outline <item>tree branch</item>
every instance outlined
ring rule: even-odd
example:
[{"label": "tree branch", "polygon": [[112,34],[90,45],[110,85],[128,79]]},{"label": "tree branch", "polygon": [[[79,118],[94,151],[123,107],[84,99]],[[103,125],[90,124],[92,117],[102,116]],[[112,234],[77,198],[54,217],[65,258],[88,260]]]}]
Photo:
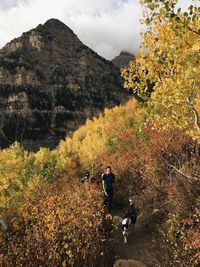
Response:
[{"label": "tree branch", "polygon": [[194,107],[195,106],[191,106],[192,109],[195,117],[195,124],[196,128],[200,130],[200,120],[198,112]]},{"label": "tree branch", "polygon": [[186,174],[177,168],[173,165],[167,162],[167,160],[165,160],[162,156],[162,159],[167,165],[168,166],[173,169],[180,174],[186,178],[191,180],[195,180],[200,179],[200,177],[198,176],[193,177]]},{"label": "tree branch", "polygon": [[0,224],[2,228],[3,231],[7,231],[8,227],[7,229],[7,225],[1,218],[0,220]]},{"label": "tree branch", "polygon": [[188,96],[187,102],[192,110],[194,114],[195,120],[195,125],[198,130],[200,130],[200,119],[199,114],[197,110],[195,108],[191,103],[189,99],[189,98]]}]

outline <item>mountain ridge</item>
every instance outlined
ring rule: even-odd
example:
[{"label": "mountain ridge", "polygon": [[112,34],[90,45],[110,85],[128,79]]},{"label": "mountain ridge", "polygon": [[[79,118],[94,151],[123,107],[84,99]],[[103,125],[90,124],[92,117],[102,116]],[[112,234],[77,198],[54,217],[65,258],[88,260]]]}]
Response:
[{"label": "mountain ridge", "polygon": [[135,55],[129,52],[125,51],[121,51],[121,53],[119,55],[112,59],[112,63],[116,66],[120,68],[128,67],[130,61],[135,60]]},{"label": "mountain ridge", "polygon": [[48,140],[59,140],[72,132],[85,122],[86,119],[98,115],[106,107],[111,107],[123,103],[130,98],[130,94],[123,89],[119,69],[111,62],[103,58],[88,47],[84,45],[70,28],[60,21],[56,19],[50,19],[42,25],[41,24],[8,43],[0,50],[0,106],[1,112],[0,117],[1,121],[0,128],[1,132],[0,137],[0,146],[4,147],[16,140],[30,142],[35,139],[39,146]]}]

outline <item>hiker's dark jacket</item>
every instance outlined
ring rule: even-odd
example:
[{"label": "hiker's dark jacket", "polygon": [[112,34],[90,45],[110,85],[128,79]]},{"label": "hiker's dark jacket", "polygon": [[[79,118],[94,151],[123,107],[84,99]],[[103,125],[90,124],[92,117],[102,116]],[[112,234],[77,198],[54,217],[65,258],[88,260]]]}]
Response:
[{"label": "hiker's dark jacket", "polygon": [[105,181],[105,189],[108,190],[108,191],[113,189],[113,185],[115,181],[115,175],[112,173],[109,174],[105,173],[104,173],[102,177],[103,178],[101,179]]}]

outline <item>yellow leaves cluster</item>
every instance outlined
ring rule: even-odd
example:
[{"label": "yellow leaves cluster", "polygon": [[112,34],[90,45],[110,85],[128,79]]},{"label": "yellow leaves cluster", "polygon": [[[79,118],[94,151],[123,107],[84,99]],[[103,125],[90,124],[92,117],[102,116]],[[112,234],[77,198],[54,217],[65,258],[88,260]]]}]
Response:
[{"label": "yellow leaves cluster", "polygon": [[[143,1],[150,9],[149,18],[152,20],[150,26],[144,34],[141,49],[137,54],[135,63],[131,62],[128,68],[122,71],[122,75],[125,79],[125,88],[131,88],[144,100],[148,102],[146,111],[151,122],[159,120],[164,124],[165,129],[175,127],[182,128],[196,140],[198,140],[200,126],[195,122],[200,121],[200,116],[199,109],[195,108],[197,103],[200,101],[199,90],[200,81],[198,72],[200,59],[198,51],[200,50],[198,29],[199,21],[197,14],[188,19],[188,16],[178,11],[178,15],[174,13],[169,14],[169,10],[165,10],[166,6],[163,5],[162,1]],[[149,90],[154,92],[149,95]]]},{"label": "yellow leaves cluster", "polygon": [[83,162],[85,166],[89,165],[93,162],[102,154],[108,151],[114,147],[116,133],[121,131],[126,128],[131,124],[134,119],[134,110],[136,110],[137,104],[136,100],[134,99],[129,101],[126,105],[122,106],[116,107],[110,110],[105,108],[104,115],[99,115],[99,118],[93,118],[93,120],[87,120],[85,125],[81,126],[74,134],[72,138],[66,138],[66,141],[61,141],[58,147],[54,152],[57,156],[61,166],[65,166],[70,163],[72,159],[79,158]]},{"label": "yellow leaves cluster", "polygon": [[0,208],[4,208],[13,205],[15,206],[24,194],[29,194],[35,192],[47,182],[48,180],[51,181],[57,178],[61,170],[62,170],[58,163],[57,156],[46,148],[42,148],[36,153],[29,153],[22,148],[18,143],[14,143],[11,147],[0,151]]},{"label": "yellow leaves cluster", "polygon": [[15,198],[17,199],[20,195],[21,191],[24,187],[28,178],[27,167],[28,157],[28,153],[24,151],[20,148],[19,144],[16,143],[12,145],[10,149],[5,149],[0,151],[0,197],[1,201],[0,204],[0,208],[3,208],[7,206],[10,202],[14,201]]},{"label": "yellow leaves cluster", "polygon": [[199,51],[200,49],[200,43],[198,40],[197,42],[193,44],[192,49],[194,51]]}]

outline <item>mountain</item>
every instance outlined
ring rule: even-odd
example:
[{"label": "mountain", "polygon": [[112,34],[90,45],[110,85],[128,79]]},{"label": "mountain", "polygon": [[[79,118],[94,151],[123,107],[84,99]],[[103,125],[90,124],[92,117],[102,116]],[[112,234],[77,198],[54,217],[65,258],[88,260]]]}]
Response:
[{"label": "mountain", "polygon": [[127,67],[130,61],[135,59],[135,56],[133,54],[123,51],[119,54],[121,55],[116,56],[112,61],[113,64],[119,68]]},{"label": "mountain", "polygon": [[123,103],[130,98],[130,94],[123,89],[121,80],[119,70],[113,63],[103,58],[82,43],[69,27],[57,19],[50,19],[44,25],[40,25],[8,43],[0,51],[0,147],[5,147],[17,140],[21,142],[30,149],[37,149],[40,145],[50,147],[56,145],[60,139],[71,133],[84,123],[86,119],[98,115],[106,107],[111,107]]}]

